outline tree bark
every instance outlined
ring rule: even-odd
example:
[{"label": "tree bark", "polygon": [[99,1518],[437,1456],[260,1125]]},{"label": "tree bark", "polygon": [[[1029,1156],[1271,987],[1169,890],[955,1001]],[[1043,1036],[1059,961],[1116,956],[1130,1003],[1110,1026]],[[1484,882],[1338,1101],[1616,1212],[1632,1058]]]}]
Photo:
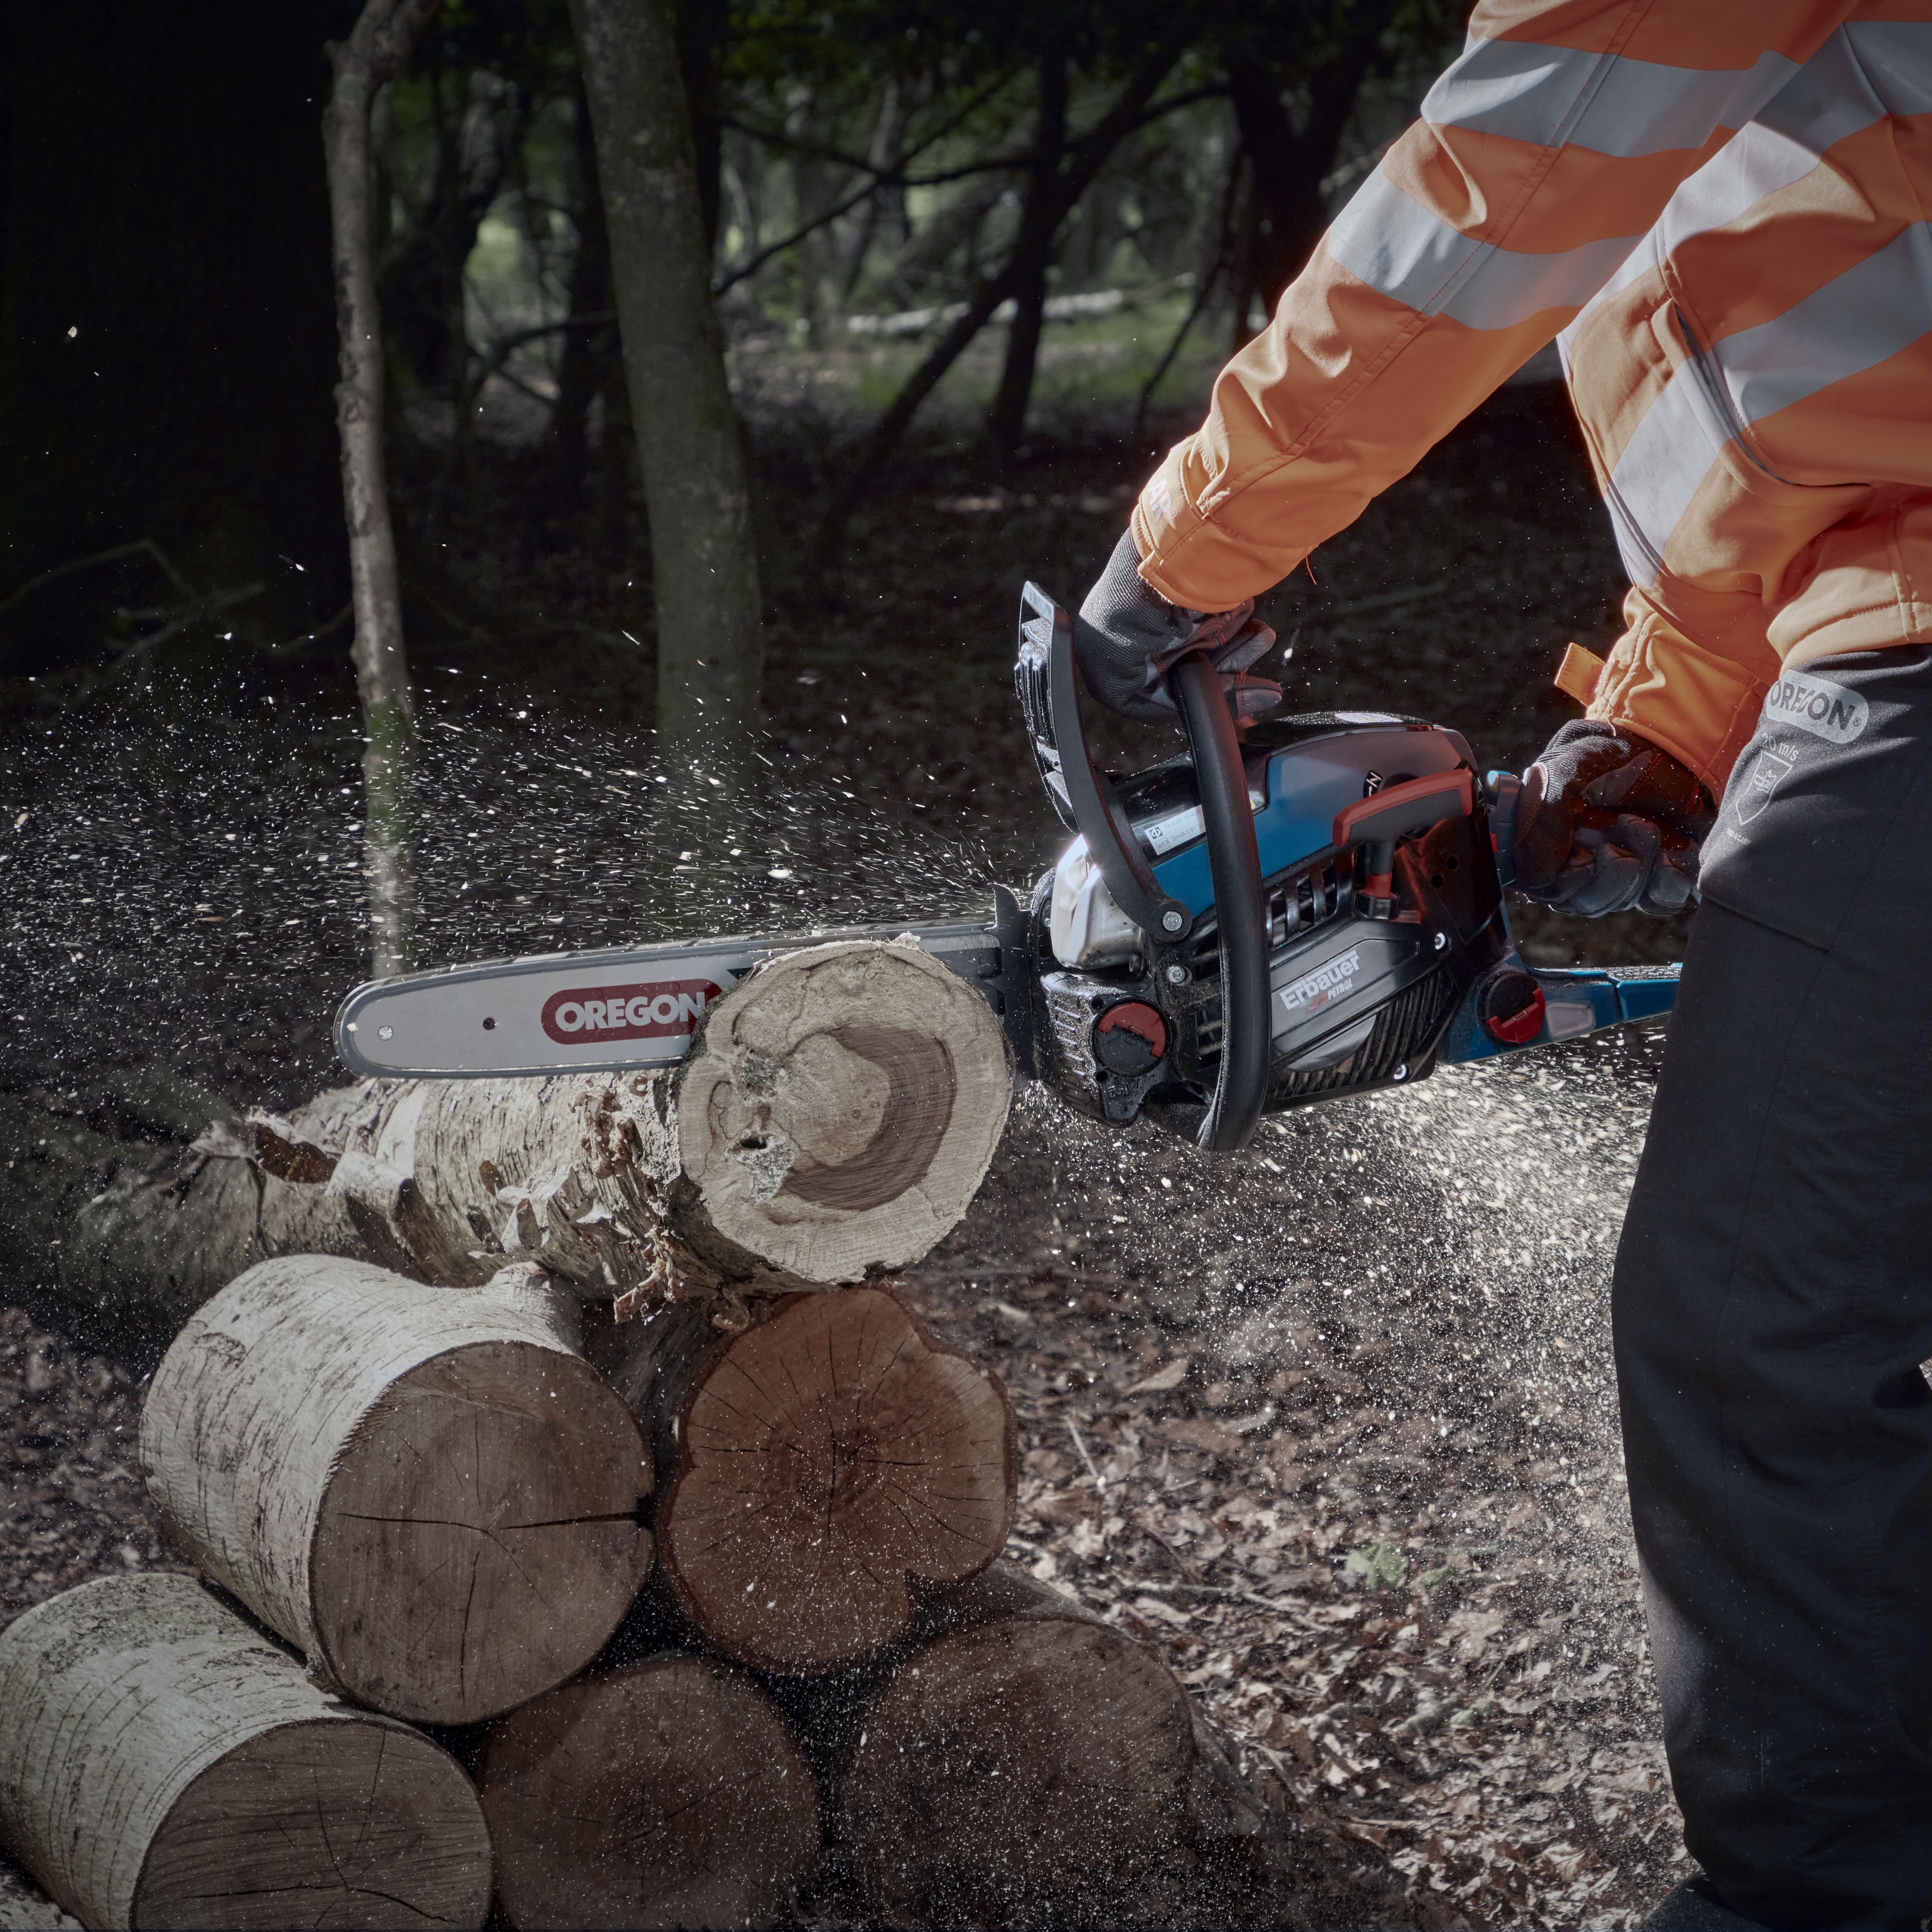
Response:
[{"label": "tree bark", "polygon": [[817,1864],[820,1841],[818,1796],[813,1780],[778,1711],[746,1675],[709,1659],[670,1652],[623,1669],[590,1673],[533,1702],[491,1726],[476,1773],[495,1853],[498,1901],[514,1928],[760,1927],[790,1923],[795,1898]]},{"label": "tree bark", "polygon": [[802,1295],[782,1301],[742,1332],[722,1337],[695,1306],[675,1310],[592,1339],[592,1354],[647,1427],[659,1477],[658,1532],[662,1569],[682,1611],[706,1638],[734,1659],[788,1674],[822,1673],[876,1656],[904,1636],[925,1594],[976,1574],[999,1554],[1010,1529],[1017,1472],[1012,1412],[1003,1387],[961,1352],[936,1342],[890,1293],[863,1288],[836,1297]]},{"label": "tree bark", "polygon": [[1192,1894],[1214,1846],[1258,1834],[1263,1816],[1170,1671],[1150,1652],[1061,1593],[1005,1562],[928,1605],[920,1627],[928,1640],[907,1654],[867,1709],[838,1796],[836,1827],[876,1909],[890,1924],[1028,1925],[1046,1923],[1198,1923],[1217,1906]]},{"label": "tree bark", "polygon": [[668,0],[571,0],[591,110],[608,226],[615,295],[650,526],[657,628],[658,728],[668,752],[732,782],[746,782],[762,674],[761,615],[748,466],[724,367],[722,333],[711,293],[711,251],[705,229],[691,123]]},{"label": "tree bark", "polygon": [[358,1701],[418,1722],[470,1723],[512,1708],[581,1669],[615,1628],[649,1570],[652,1542],[640,1517],[652,1484],[644,1443],[628,1412],[575,1351],[574,1307],[515,1270],[484,1294],[427,1288],[361,1263],[308,1256],[263,1263],[245,1274],[191,1318],[156,1371],[142,1413],[140,1463],[169,1533],[203,1570],[307,1654],[314,1668]]},{"label": "tree bark", "polygon": [[1282,96],[1280,74],[1267,59],[1244,48],[1226,64],[1226,78],[1243,146],[1252,168],[1256,220],[1249,237],[1244,287],[1238,291],[1237,334],[1245,340],[1248,308],[1257,293],[1270,313],[1324,231],[1329,218],[1320,184],[1330,172],[1364,81],[1376,57],[1380,38],[1394,11],[1393,0],[1357,0],[1338,16],[1339,30],[1322,58],[1304,67],[1310,97],[1304,126],[1298,132]]},{"label": "tree bark", "polygon": [[658,1074],[561,1076],[544,1080],[373,1082],[323,1094],[289,1120],[212,1128],[187,1150],[116,1142],[20,1100],[0,1095],[0,1126],[14,1150],[0,1170],[0,1277],[34,1306],[104,1341],[133,1317],[167,1333],[248,1266],[276,1255],[338,1254],[444,1286],[480,1285],[507,1258],[535,1261],[586,1297],[614,1296],[628,1312],[664,1298],[725,1299],[854,1282],[920,1259],[964,1214],[998,1145],[1010,1100],[1010,1058],[1000,1025],[977,992],[916,947],[840,941],[774,959],[710,1009],[683,1064]]},{"label": "tree bark", "polygon": [[[580,508],[586,496],[589,477],[588,416],[616,359],[616,328],[609,326],[571,328],[565,335],[559,361],[556,398],[548,428],[556,496],[566,509]],[[569,284],[569,312],[574,316],[606,314],[612,307],[608,242],[588,104],[580,77],[573,112],[572,211],[578,239]],[[607,415],[602,434],[607,445],[618,432]]]},{"label": "tree bark", "polygon": [[439,0],[368,0],[348,40],[327,46],[334,78],[322,124],[329,194],[340,370],[336,399],[355,623],[352,652],[364,722],[364,847],[374,972],[379,978],[406,970],[412,962],[416,909],[409,846],[412,809],[410,770],[412,699],[403,635],[398,572],[385,470],[382,346],[372,228],[370,114],[375,93],[394,76]]},{"label": "tree bark", "polygon": [[90,1926],[217,1928],[324,1923],[342,1926],[482,1925],[491,1890],[490,1840],[474,1790],[446,1750],[401,1724],[346,1706],[307,1680],[299,1665],[186,1577],[160,1574],[98,1579],[40,1605],[0,1635],[0,1840],[53,1897]]}]

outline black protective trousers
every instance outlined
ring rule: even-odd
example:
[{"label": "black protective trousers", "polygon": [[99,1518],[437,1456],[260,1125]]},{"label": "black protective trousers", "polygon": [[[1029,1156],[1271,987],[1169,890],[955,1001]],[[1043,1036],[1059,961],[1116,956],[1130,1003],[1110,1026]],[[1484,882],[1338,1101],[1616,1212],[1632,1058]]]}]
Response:
[{"label": "black protective trousers", "polygon": [[1919,1928],[1932,1914],[1932,1390],[1918,1365],[1932,1354],[1932,650],[1914,647],[1819,659],[1781,679],[1731,780],[1705,854],[1702,890],[1654,1112],[1616,1262],[1615,1330],[1628,1476],[1670,1761],[1690,1850],[1730,1909],[1772,1928]]}]

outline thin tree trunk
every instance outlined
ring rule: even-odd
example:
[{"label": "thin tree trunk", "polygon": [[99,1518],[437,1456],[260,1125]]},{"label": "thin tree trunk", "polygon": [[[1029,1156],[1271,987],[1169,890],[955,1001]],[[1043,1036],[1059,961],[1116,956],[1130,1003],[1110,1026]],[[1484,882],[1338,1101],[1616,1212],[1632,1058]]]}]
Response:
[{"label": "thin tree trunk", "polygon": [[[902,388],[854,458],[845,466],[846,481],[826,512],[814,540],[812,567],[820,575],[827,571],[843,542],[846,527],[926,398],[1004,300],[1019,292],[1022,266],[1015,251],[993,275],[980,282],[964,314],[951,326]],[[1101,122],[1072,146],[1066,165],[1046,178],[1038,220],[1055,231],[1146,106],[1178,55],[1178,44],[1165,41],[1151,50]]]},{"label": "thin tree trunk", "polygon": [[718,774],[748,772],[762,674],[761,616],[748,466],[725,371],[722,332],[710,290],[711,266],[691,123],[668,0],[571,0],[591,112],[608,225],[615,296],[650,524],[657,626],[658,726],[667,752]]},{"label": "thin tree trunk", "polygon": [[352,653],[364,722],[364,842],[374,970],[379,977],[407,969],[412,960],[416,905],[410,850],[412,807],[410,770],[412,698],[403,637],[398,572],[385,470],[382,347],[373,250],[370,116],[374,94],[395,74],[438,0],[368,0],[348,40],[327,46],[334,79],[322,123],[331,208],[341,380],[336,391],[354,616]]},{"label": "thin tree trunk", "polygon": [[[565,336],[558,368],[558,394],[548,426],[556,497],[564,507],[575,511],[584,503],[589,476],[588,416],[615,362],[616,329],[608,327],[571,328]],[[574,316],[604,314],[612,308],[608,240],[588,103],[580,79],[574,106],[573,129],[573,218],[578,238],[569,284],[569,313]],[[608,440],[613,428],[607,416],[604,434]]]},{"label": "thin tree trunk", "polygon": [[1330,170],[1362,84],[1376,57],[1381,35],[1394,11],[1393,0],[1354,0],[1336,44],[1307,76],[1311,101],[1305,125],[1298,132],[1283,102],[1278,76],[1262,60],[1236,58],[1226,63],[1226,77],[1242,142],[1251,164],[1256,206],[1237,334],[1245,337],[1247,307],[1258,293],[1270,312],[1328,226],[1328,214],[1320,184]]},{"label": "thin tree trunk", "polygon": [[[908,116],[907,92],[896,79],[887,81],[868,157],[871,166],[883,172],[897,166]],[[868,195],[854,213],[840,272],[841,301],[849,303],[855,292],[878,228],[880,210],[886,194],[882,190]]]},{"label": "thin tree trunk", "polygon": [[1017,273],[1013,316],[1001,380],[989,412],[988,439],[1001,462],[1010,462],[1022,440],[1036,370],[1053,248],[1060,224],[1072,205],[1066,200],[1058,178],[1066,136],[1070,77],[1064,56],[1054,51],[1042,58],[1040,76],[1040,101],[1035,142],[1037,157],[1010,260]]},{"label": "thin tree trunk", "polygon": [[91,1926],[238,1928],[279,1924],[481,1926],[490,1899],[490,1841],[476,1792],[446,1749],[401,1723],[350,1707],[310,1682],[300,1665],[187,1576],[154,1574],[99,1578],[36,1606],[0,1634],[0,1839],[56,1899]]}]

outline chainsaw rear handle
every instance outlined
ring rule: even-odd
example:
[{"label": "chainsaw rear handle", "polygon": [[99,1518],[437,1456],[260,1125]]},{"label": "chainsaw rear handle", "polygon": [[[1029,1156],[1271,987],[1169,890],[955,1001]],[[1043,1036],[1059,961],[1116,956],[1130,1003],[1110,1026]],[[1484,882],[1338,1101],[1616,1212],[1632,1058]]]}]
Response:
[{"label": "chainsaw rear handle", "polygon": [[1332,838],[1337,848],[1360,844],[1366,848],[1364,893],[1378,916],[1387,917],[1393,900],[1393,868],[1394,847],[1400,838],[1423,832],[1448,819],[1468,817],[1474,808],[1474,776],[1466,769],[1423,776],[1387,788],[1345,808],[1334,819]]},{"label": "chainsaw rear handle", "polygon": [[1261,1117],[1268,1093],[1272,1043],[1268,925],[1252,807],[1238,733],[1218,670],[1204,652],[1185,656],[1168,668],[1166,678],[1189,738],[1202,814],[1216,919],[1222,1018],[1222,1044],[1214,1094],[1196,1133],[1197,1144],[1210,1151],[1234,1150],[1246,1144]]}]

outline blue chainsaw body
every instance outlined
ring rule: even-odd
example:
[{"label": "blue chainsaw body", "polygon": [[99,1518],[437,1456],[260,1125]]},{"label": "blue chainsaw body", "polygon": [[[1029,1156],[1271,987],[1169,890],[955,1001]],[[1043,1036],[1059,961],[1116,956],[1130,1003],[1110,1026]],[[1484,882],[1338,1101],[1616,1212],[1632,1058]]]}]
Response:
[{"label": "blue chainsaw body", "polygon": [[1041,776],[1064,821],[1080,834],[1035,890],[1024,932],[1010,914],[1003,942],[1026,947],[1025,970],[1001,971],[1010,1030],[1030,1071],[1084,1111],[1120,1124],[1144,1114],[1207,1148],[1239,1146],[1262,1114],[1423,1078],[1436,1067],[1544,1046],[1670,1010],[1678,968],[1532,969],[1520,957],[1503,905],[1518,782],[1507,772],[1482,773],[1460,733],[1384,712],[1322,713],[1232,726],[1210,667],[1184,659],[1168,673],[1190,741],[1189,752],[1128,778],[1108,778],[1093,767],[1078,723],[1068,614],[1029,585],[1016,676]]}]

